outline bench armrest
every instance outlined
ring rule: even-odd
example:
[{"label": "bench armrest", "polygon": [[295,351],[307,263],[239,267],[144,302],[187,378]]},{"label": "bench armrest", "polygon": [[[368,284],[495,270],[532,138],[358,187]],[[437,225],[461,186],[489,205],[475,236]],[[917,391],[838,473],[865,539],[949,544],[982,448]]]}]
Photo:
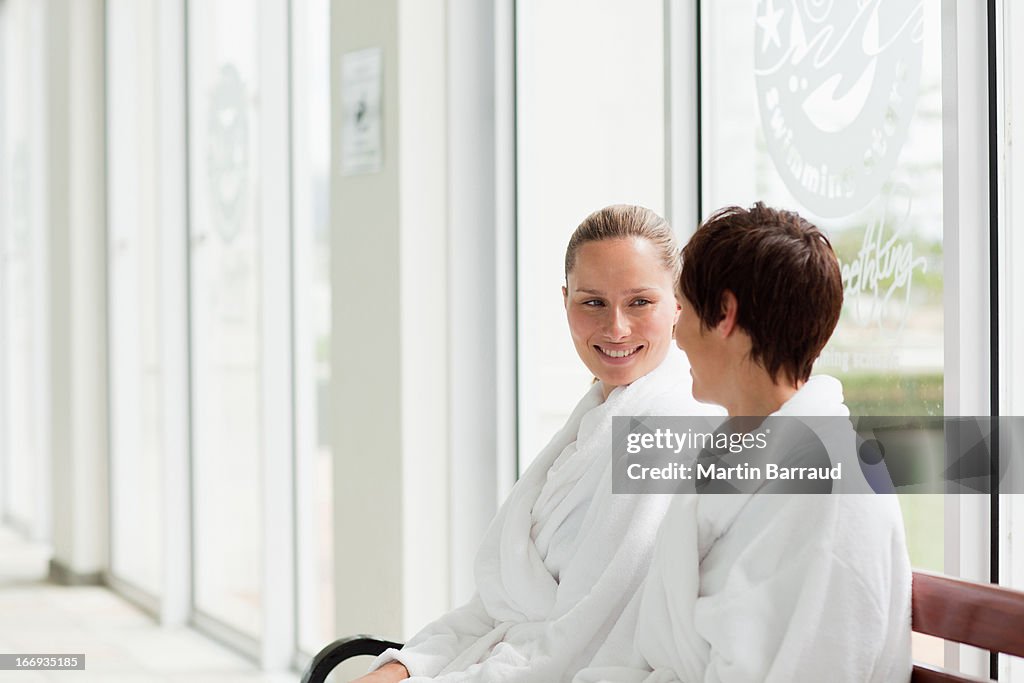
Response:
[{"label": "bench armrest", "polygon": [[376,656],[390,648],[400,649],[402,644],[367,635],[360,634],[339,639],[324,647],[312,660],[303,675],[300,683],[324,683],[327,676],[338,664],[352,657],[364,655]]}]

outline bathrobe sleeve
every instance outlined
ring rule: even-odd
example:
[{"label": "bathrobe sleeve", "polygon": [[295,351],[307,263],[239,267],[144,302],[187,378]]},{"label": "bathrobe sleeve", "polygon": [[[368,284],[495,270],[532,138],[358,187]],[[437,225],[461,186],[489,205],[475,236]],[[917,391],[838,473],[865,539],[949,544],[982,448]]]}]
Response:
[{"label": "bathrobe sleeve", "polygon": [[701,561],[701,590],[694,607],[694,630],[710,645],[703,681],[709,683],[820,681],[840,682],[908,681],[910,674],[909,572],[896,500],[886,496],[756,495]]},{"label": "bathrobe sleeve", "polygon": [[469,602],[447,613],[425,627],[405,644],[401,650],[388,649],[377,658],[370,667],[371,672],[390,662],[397,661],[405,666],[411,677],[435,677],[458,656],[475,644],[484,636],[495,629],[496,623],[488,614],[478,595],[474,595]]}]

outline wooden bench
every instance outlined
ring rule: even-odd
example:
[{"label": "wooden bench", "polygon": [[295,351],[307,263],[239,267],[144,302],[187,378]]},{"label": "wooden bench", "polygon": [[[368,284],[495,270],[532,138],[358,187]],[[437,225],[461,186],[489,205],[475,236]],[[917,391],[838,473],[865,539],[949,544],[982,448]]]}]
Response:
[{"label": "wooden bench", "polygon": [[[1024,657],[1024,593],[997,586],[970,582],[925,572],[913,572],[912,621],[914,631],[990,651]],[[330,672],[340,663],[349,658],[362,655],[376,656],[391,647],[400,648],[401,644],[366,635],[358,635],[334,641],[315,656],[303,676],[302,683],[323,683]],[[913,670],[911,683],[976,683],[989,680],[954,673],[923,664],[916,664]]]},{"label": "wooden bench", "polygon": [[[914,631],[990,651],[1024,657],[1024,593],[995,585],[970,582],[930,573],[914,571],[912,598],[912,622]],[[927,665],[919,664],[914,667],[912,683],[972,683],[989,680],[952,673]]]}]

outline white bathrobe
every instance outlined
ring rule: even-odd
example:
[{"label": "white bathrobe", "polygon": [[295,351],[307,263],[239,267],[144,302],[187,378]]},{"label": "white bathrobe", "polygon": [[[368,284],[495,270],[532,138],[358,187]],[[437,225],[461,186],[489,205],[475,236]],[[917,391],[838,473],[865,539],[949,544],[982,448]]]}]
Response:
[{"label": "white bathrobe", "polygon": [[568,680],[590,661],[640,587],[649,566],[657,531],[672,498],[665,495],[612,495],[612,416],[720,414],[715,407],[697,403],[692,397],[688,362],[683,354],[672,348],[663,364],[629,386],[615,388],[602,403],[603,386],[596,382],[579,403],[566,424],[552,439],[519,480],[488,529],[474,563],[477,592],[470,602],[437,619],[412,638],[402,650],[388,650],[373,663],[372,670],[390,661],[399,661],[409,670],[414,683],[430,679],[447,683],[479,681],[555,683]]},{"label": "white bathrobe", "polygon": [[[579,673],[574,683],[614,682],[619,683],[790,683],[796,681],[905,683],[910,677],[910,603],[911,575],[898,500],[893,495],[829,494],[677,495],[659,534],[651,570],[646,583],[588,669]],[[775,415],[804,416],[847,416],[840,383],[832,377],[813,377]],[[628,641],[633,641],[633,657],[620,659]]]}]

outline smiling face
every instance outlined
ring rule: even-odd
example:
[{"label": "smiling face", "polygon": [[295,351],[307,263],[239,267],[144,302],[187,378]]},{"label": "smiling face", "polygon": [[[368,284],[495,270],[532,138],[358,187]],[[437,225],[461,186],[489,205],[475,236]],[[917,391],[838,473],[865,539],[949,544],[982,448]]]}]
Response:
[{"label": "smiling face", "polygon": [[666,266],[656,247],[648,240],[640,238],[589,241],[579,247],[573,269],[567,274],[567,285],[563,290],[569,326],[577,353],[590,371],[604,383],[605,397],[615,387],[629,384],[650,372],[663,361],[672,342],[671,329],[676,320],[679,308],[674,293],[674,276]]}]

